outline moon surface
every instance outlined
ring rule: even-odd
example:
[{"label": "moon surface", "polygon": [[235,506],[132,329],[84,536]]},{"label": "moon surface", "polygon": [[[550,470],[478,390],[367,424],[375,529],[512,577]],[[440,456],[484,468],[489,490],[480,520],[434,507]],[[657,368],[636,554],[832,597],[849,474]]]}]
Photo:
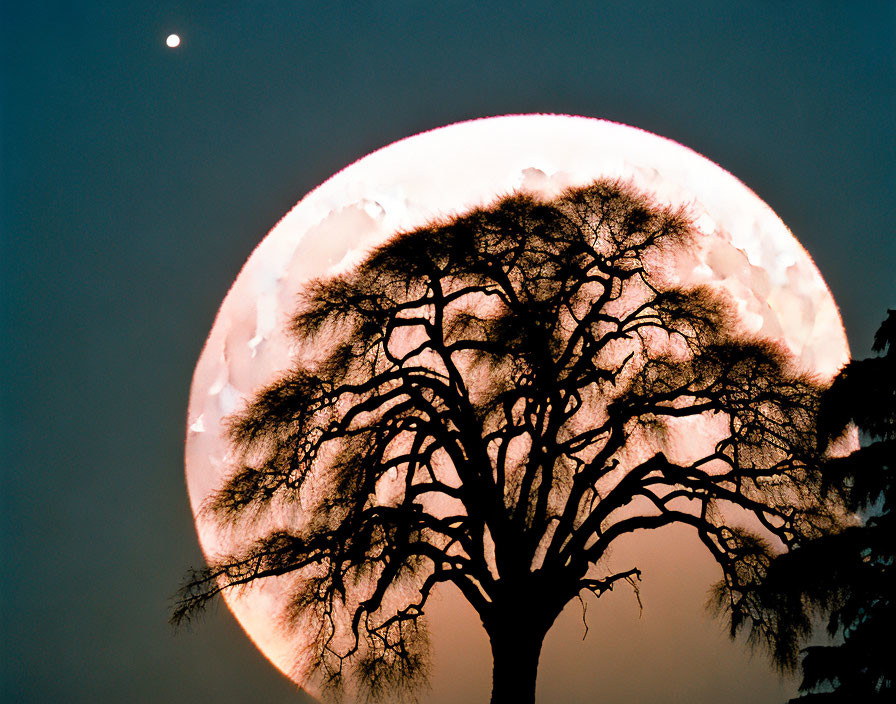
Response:
[{"label": "moon surface", "polygon": [[181,42],[180,36],[176,34],[170,34],[166,39],[166,45],[170,48],[175,48],[179,46]]},{"label": "moon surface", "polygon": [[[600,178],[621,179],[652,195],[658,204],[687,205],[700,236],[688,270],[675,273],[686,283],[711,283],[725,288],[736,303],[743,325],[753,333],[785,343],[800,366],[822,378],[831,378],[848,359],[847,341],[834,299],[811,259],[776,214],[746,186],[716,164],[681,145],[636,128],[590,118],[550,115],[515,115],[460,123],[404,139],[377,151],[350,165],[303,198],[269,233],[250,256],[222,304],[194,373],[189,404],[186,446],[186,479],[201,546],[207,557],[232,553],[248,536],[231,534],[200,512],[204,501],[222,484],[230,469],[222,421],[248,398],[290,366],[290,345],[285,328],[301,289],[312,278],[343,271],[361,262],[369,249],[397,233],[489,203],[520,189],[547,197]],[[267,657],[298,684],[306,684],[306,673],[301,666],[302,646],[282,633],[276,617],[285,598],[284,585],[270,578],[240,595],[226,595],[226,601],[243,628]],[[167,46],[176,47],[180,38],[170,35]]]}]

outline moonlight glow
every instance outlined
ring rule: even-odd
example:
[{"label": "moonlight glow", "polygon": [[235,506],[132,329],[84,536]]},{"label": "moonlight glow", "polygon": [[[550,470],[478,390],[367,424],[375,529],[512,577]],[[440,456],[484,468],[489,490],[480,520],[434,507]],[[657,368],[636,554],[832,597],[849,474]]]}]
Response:
[{"label": "moonlight glow", "polygon": [[175,34],[170,34],[166,39],[166,45],[170,48],[175,48],[179,46],[181,42],[179,35]]},{"label": "moonlight glow", "polygon": [[[698,231],[700,246],[682,256],[674,276],[689,284],[703,283],[725,289],[736,303],[744,327],[754,334],[784,342],[802,368],[829,379],[849,357],[845,337],[834,300],[811,260],[777,216],[746,186],[715,164],[676,143],[627,126],[579,117],[539,115],[495,118],[450,126],[397,142],[356,162],[313,191],[282,219],[250,257],[222,305],[195,372],[190,398],[186,454],[187,482],[201,544],[207,556],[226,554],[251,536],[230,534],[201,511],[204,502],[223,482],[229,471],[228,446],[222,434],[222,419],[240,408],[245,399],[290,367],[290,344],[284,327],[295,306],[296,295],[310,279],[345,270],[362,260],[366,251],[400,232],[495,201],[497,197],[521,190],[547,197],[600,178],[620,179],[653,196],[659,204],[686,205]],[[262,651],[281,669],[303,684],[304,672],[295,670],[297,647],[279,631],[276,616],[285,600],[283,585],[270,578],[241,597],[228,596],[228,605]],[[167,46],[176,47],[180,38],[170,35]]]}]

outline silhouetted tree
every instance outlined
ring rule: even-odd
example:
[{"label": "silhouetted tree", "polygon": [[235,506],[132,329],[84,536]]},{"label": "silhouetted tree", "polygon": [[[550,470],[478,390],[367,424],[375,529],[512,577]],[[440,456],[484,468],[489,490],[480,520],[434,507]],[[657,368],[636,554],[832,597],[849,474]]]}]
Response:
[{"label": "silhouetted tree", "polygon": [[868,442],[847,456],[828,460],[823,467],[823,488],[845,496],[847,510],[864,514],[867,518],[836,533],[805,542],[773,561],[766,582],[757,592],[751,628],[776,647],[772,651],[781,666],[790,667],[797,665],[800,644],[811,634],[813,623],[820,617],[826,618],[829,636],[840,638],[840,645],[812,646],[803,650],[801,696],[789,701],[804,704],[819,702],[838,704],[893,701],[896,666],[892,645],[896,617],[896,527],[893,512],[895,501],[893,475],[896,453],[896,311],[891,310],[875,338],[873,350],[883,356],[849,362],[822,398],[819,419],[820,440],[838,439],[854,423]]},{"label": "silhouetted tree", "polygon": [[533,703],[537,668],[543,638],[566,603],[586,592],[599,596],[622,581],[637,589],[639,569],[608,570],[608,551],[619,536],[681,523],[691,526],[723,570],[719,598],[736,605],[762,577],[775,550],[828,529],[833,518],[815,499],[817,383],[791,369],[786,355],[772,344],[743,336],[724,300],[710,288],[677,288],[667,260],[693,244],[694,231],[685,211],[659,207],[627,185],[601,181],[546,201],[515,194],[487,208],[393,237],[353,271],[311,284],[291,325],[297,347],[295,368],[263,390],[229,424],[238,466],[208,508],[224,523],[271,521],[269,534],[238,553],[190,576],[172,619],[187,618],[220,592],[276,575],[294,576],[290,620],[314,631],[313,659],[324,682],[337,688],[352,669],[371,697],[382,695],[425,674],[426,636],[422,615],[435,587],[453,583],[478,613],[490,640],[494,661],[492,703]]}]

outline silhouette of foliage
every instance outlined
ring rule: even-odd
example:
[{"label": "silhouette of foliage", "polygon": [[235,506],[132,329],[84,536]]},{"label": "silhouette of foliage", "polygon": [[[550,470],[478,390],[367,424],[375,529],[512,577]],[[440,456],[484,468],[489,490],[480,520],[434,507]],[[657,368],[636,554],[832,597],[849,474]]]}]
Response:
[{"label": "silhouette of foliage", "polygon": [[[891,310],[875,338],[874,350],[882,356],[849,362],[822,398],[819,418],[820,440],[837,439],[854,423],[870,442],[847,456],[830,459],[823,467],[824,488],[843,494],[847,510],[864,514],[868,518],[839,532],[806,542],[773,561],[762,597],[763,604],[786,637],[775,636],[788,646],[775,654],[781,664],[792,667],[798,660],[799,646],[811,634],[814,618],[826,617],[828,635],[842,639],[840,645],[814,646],[803,649],[801,695],[790,702],[892,702],[896,665],[890,645],[896,621],[896,560],[893,471],[896,445],[896,311]],[[767,626],[761,618],[752,627],[761,629]]]},{"label": "silhouette of foliage", "polygon": [[297,347],[295,368],[257,394],[228,427],[238,462],[231,477],[210,501],[209,510],[224,523],[276,526],[241,554],[222,558],[188,577],[172,620],[189,618],[220,592],[279,575],[292,576],[291,623],[314,629],[313,661],[324,683],[338,690],[351,671],[371,699],[418,682],[426,670],[425,606],[438,584],[454,584],[478,613],[490,639],[494,660],[493,702],[533,703],[537,665],[544,636],[566,604],[584,593],[602,594],[622,582],[637,589],[638,567],[610,571],[607,552],[620,535],[677,524],[691,525],[724,572],[716,599],[740,619],[742,601],[765,576],[775,550],[829,530],[837,519],[818,499],[816,414],[821,387],[790,367],[786,354],[773,344],[745,336],[723,296],[709,287],[682,289],[671,280],[669,259],[696,242],[686,211],[659,207],[627,184],[599,181],[546,201],[520,193],[467,214],[395,236],[352,271],[310,284],[290,325]]}]

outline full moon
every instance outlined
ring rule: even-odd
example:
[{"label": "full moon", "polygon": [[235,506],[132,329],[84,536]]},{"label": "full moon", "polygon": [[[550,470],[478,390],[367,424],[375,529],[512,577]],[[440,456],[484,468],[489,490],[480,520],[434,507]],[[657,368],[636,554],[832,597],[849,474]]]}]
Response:
[{"label": "full moon", "polygon": [[[194,372],[189,403],[185,460],[189,496],[202,549],[208,558],[231,553],[252,536],[234,534],[203,512],[203,505],[232,471],[223,421],[257,391],[290,368],[291,350],[286,328],[300,291],[311,279],[344,271],[362,262],[367,251],[398,233],[490,204],[506,194],[523,191],[548,198],[603,177],[628,182],[664,205],[685,206],[699,235],[699,246],[689,254],[687,268],[674,273],[686,282],[722,287],[734,301],[743,326],[756,335],[784,343],[798,365],[820,378],[830,379],[848,359],[847,341],[834,299],[810,257],[779,218],[755,193],[721,167],[680,144],[629,126],[589,118],[551,115],[517,115],[471,121],[440,128],[396,142],[353,163],[307,195],[275,226],[252,253],[223,302]],[[229,607],[252,640],[274,664],[301,686],[307,684],[308,673],[301,666],[302,644],[282,633],[277,617],[286,601],[284,584],[272,577],[242,593],[224,595]],[[179,45],[179,36],[171,34],[165,43],[172,48]]]},{"label": "full moon", "polygon": [[181,42],[179,35],[175,34],[170,34],[166,39],[166,43],[169,48],[175,48],[179,46]]}]

